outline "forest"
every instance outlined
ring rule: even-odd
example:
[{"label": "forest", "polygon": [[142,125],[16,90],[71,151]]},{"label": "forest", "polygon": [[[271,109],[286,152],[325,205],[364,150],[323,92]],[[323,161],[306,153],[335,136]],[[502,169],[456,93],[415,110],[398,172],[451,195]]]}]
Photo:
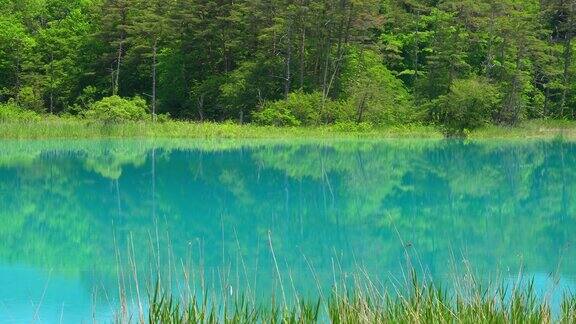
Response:
[{"label": "forest", "polygon": [[471,129],[489,124],[514,125],[529,119],[576,119],[576,0],[153,0],[0,0],[0,121],[33,119],[48,115],[113,121],[178,119],[183,120],[246,123],[281,126],[351,125],[364,123],[373,125],[430,124],[457,130]]}]

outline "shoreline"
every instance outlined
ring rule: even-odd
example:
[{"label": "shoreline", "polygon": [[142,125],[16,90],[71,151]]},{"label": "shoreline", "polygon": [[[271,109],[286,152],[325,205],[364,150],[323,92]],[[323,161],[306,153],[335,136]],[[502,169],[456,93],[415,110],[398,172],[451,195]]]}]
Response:
[{"label": "shoreline", "polygon": [[[108,139],[123,138],[146,139],[304,139],[439,139],[446,138],[439,128],[429,125],[403,125],[381,128],[368,125],[331,125],[311,127],[287,127],[259,126],[250,124],[214,123],[208,122],[202,123],[182,121],[170,121],[161,123],[139,122],[116,124],[105,124],[82,120],[66,119],[48,119],[48,120],[29,122],[6,122],[0,123],[0,140],[21,139]],[[576,121],[542,120],[531,120],[514,127],[496,126],[492,125],[466,132],[465,140],[512,139],[549,139],[560,138],[566,140],[576,140]]]}]

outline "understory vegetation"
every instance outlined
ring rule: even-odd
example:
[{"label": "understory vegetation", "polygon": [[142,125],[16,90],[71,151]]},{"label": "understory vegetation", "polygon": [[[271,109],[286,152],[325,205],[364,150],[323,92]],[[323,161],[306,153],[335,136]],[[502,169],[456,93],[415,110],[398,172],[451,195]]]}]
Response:
[{"label": "understory vegetation", "polygon": [[430,124],[449,135],[460,135],[491,124],[514,126],[531,119],[574,119],[576,115],[576,63],[575,57],[576,9],[573,1],[553,0],[479,0],[372,0],[350,1],[319,0],[295,2],[244,0],[234,2],[217,0],[0,0],[0,120],[33,121],[46,114],[116,123],[127,121],[161,121],[171,119],[216,122],[250,123],[269,126],[367,125],[377,128],[411,124]]}]

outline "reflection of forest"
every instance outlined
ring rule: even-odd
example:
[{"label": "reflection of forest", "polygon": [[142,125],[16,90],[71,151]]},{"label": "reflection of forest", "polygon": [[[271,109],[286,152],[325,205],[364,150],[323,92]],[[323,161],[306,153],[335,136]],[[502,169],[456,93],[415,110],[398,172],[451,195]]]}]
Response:
[{"label": "reflection of forest", "polygon": [[[143,248],[154,229],[154,216],[158,216],[160,233],[169,233],[175,255],[184,256],[191,245],[202,245],[202,261],[209,267],[230,264],[234,269],[240,254],[250,270],[258,267],[260,273],[271,272],[267,232],[272,231],[275,251],[283,268],[296,269],[292,276],[304,284],[310,280],[308,262],[328,281],[331,277],[333,256],[338,255],[343,269],[359,263],[378,276],[396,271],[404,252],[398,234],[417,252],[422,263],[434,274],[445,274],[452,254],[464,253],[477,269],[494,269],[497,265],[516,270],[522,262],[528,272],[549,272],[555,270],[562,255],[564,259],[560,267],[565,275],[572,276],[576,265],[571,238],[576,228],[576,143],[549,142],[363,141],[305,142],[294,144],[263,142],[122,141],[28,142],[3,142],[0,148],[0,259],[3,264],[15,263],[41,267],[65,267],[81,274],[87,269],[97,269],[112,276],[115,264],[112,234],[114,228],[121,243],[130,231]],[[161,234],[161,244],[166,244],[165,234]]]}]

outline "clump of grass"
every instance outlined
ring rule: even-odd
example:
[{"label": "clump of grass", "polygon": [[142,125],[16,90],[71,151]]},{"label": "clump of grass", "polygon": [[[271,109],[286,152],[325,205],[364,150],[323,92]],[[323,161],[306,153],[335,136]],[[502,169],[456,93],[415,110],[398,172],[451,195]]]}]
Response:
[{"label": "clump of grass", "polygon": [[559,314],[553,314],[549,303],[539,297],[531,283],[511,287],[501,286],[496,289],[481,289],[475,286],[474,290],[466,293],[449,293],[431,283],[419,282],[415,274],[409,284],[401,288],[394,289],[394,293],[380,289],[370,282],[346,288],[346,293],[340,294],[335,290],[325,299],[319,298],[315,300],[296,300],[291,304],[276,305],[273,296],[268,304],[258,304],[252,299],[241,296],[230,303],[218,298],[213,299],[192,297],[185,302],[156,285],[154,291],[150,296],[146,322],[153,323],[325,323],[474,323],[574,323],[576,319],[576,297],[569,295],[564,296]]},{"label": "clump of grass", "polygon": [[[274,275],[280,286],[280,295],[275,287],[266,292],[267,299],[257,298],[255,292],[250,289],[233,293],[227,277],[219,276],[221,282],[219,287],[207,285],[204,269],[200,269],[198,278],[194,278],[194,273],[181,262],[176,262],[169,256],[166,262],[173,266],[167,275],[163,274],[159,251],[154,251],[150,271],[154,279],[145,281],[148,300],[140,301],[138,273],[133,244],[129,244],[127,269],[119,263],[120,304],[117,323],[204,323],[208,324],[225,323],[367,323],[572,323],[576,323],[576,295],[564,294],[559,305],[551,305],[550,294],[542,294],[537,291],[532,280],[525,280],[521,273],[516,280],[508,284],[503,281],[484,282],[476,278],[469,265],[452,278],[453,287],[440,287],[423,269],[417,270],[406,252],[406,271],[400,281],[393,277],[387,278],[385,282],[375,281],[361,267],[357,271],[338,274],[334,268],[332,288],[327,294],[317,281],[317,297],[303,299],[295,290],[292,298],[288,298],[284,291],[270,232],[269,233],[270,251],[273,257]],[[129,305],[128,290],[136,292],[135,308]],[[177,272],[176,264],[182,265],[183,280],[175,279]],[[126,278],[133,278],[132,286],[124,284]],[[196,286],[195,281],[200,281],[200,289]],[[315,280],[314,269],[310,269]],[[174,290],[174,281],[178,287]]]},{"label": "clump of grass", "polygon": [[222,323],[315,323],[319,321],[320,307],[320,302],[312,303],[302,302],[296,306],[288,309],[277,307],[255,306],[244,297],[237,298],[232,307],[222,309],[218,306],[211,306],[204,300],[191,299],[187,304],[183,305],[176,301],[169,295],[159,295],[155,294],[152,298],[147,320],[148,323],[207,323],[211,324]]}]

